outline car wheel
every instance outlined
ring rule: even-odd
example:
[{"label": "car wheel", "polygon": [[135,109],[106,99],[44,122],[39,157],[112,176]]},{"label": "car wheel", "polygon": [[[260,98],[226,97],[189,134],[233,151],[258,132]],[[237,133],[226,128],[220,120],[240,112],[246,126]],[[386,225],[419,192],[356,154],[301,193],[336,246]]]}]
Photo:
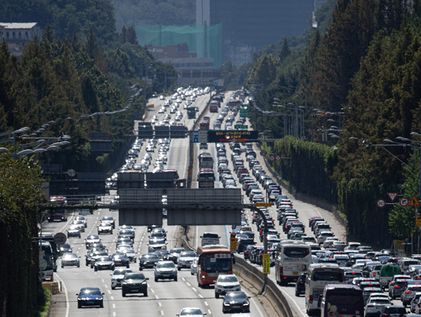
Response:
[{"label": "car wheel", "polygon": [[104,307],[103,302],[102,300],[100,303],[100,308],[103,308]]},{"label": "car wheel", "polygon": [[98,268],[96,267],[94,267],[94,271],[98,271]]},{"label": "car wheel", "polygon": [[61,265],[61,268],[64,268],[64,265]]},{"label": "car wheel", "polygon": [[175,282],[179,281],[178,280],[177,275],[174,279]]},{"label": "car wheel", "polygon": [[122,297],[126,297],[126,294],[123,290],[122,293]]},{"label": "car wheel", "polygon": [[154,279],[155,282],[158,282],[158,278],[156,276]]},{"label": "car wheel", "polygon": [[193,271],[192,273],[191,271],[191,275],[194,275]]},{"label": "car wheel", "polygon": [[111,287],[112,290],[115,290],[116,287],[113,285]]},{"label": "car wheel", "polygon": [[148,297],[148,293],[147,289],[144,293],[144,296],[147,297]]},{"label": "car wheel", "polygon": [[78,302],[78,308],[81,308],[82,307],[81,303]]},{"label": "car wheel", "polygon": [[181,269],[180,267],[177,268],[179,272]]},{"label": "car wheel", "polygon": [[85,265],[88,266],[89,266],[89,262],[85,262]]},{"label": "car wheel", "polygon": [[143,267],[139,266],[139,271],[142,271],[143,269]]},{"label": "car wheel", "polygon": [[219,298],[219,294],[215,292],[215,298]]},{"label": "car wheel", "polygon": [[129,268],[130,267],[129,262],[127,265],[126,263],[126,268]]}]

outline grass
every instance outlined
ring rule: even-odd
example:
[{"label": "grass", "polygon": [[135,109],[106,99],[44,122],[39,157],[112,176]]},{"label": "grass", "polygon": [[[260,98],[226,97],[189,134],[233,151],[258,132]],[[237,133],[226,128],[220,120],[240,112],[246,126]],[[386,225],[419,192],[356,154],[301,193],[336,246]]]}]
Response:
[{"label": "grass", "polygon": [[43,286],[44,299],[44,303],[43,304],[40,308],[38,316],[41,317],[48,317],[50,310],[51,306],[51,302],[52,294],[49,288]]}]

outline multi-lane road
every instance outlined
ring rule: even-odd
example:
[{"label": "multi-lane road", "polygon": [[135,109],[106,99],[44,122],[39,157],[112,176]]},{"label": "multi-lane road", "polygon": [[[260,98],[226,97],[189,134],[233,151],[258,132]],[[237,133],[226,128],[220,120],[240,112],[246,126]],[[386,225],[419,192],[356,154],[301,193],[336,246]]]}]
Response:
[{"label": "multi-lane road", "polygon": [[[52,312],[54,316],[140,316],[175,316],[184,307],[200,307],[207,315],[222,316],[222,300],[215,298],[213,289],[202,289],[197,287],[196,277],[190,274],[190,270],[183,270],[178,272],[178,281],[164,281],[154,282],[153,269],[144,269],[143,272],[148,279],[149,297],[131,295],[123,298],[120,289],[111,290],[111,271],[107,270],[101,271],[95,271],[85,264],[86,250],[84,240],[89,233],[96,234],[100,217],[111,215],[116,219],[116,230],[119,226],[118,217],[118,212],[105,209],[100,209],[87,216],[88,225],[81,238],[72,238],[68,240],[74,250],[81,258],[81,268],[71,267],[60,268],[60,259],[57,263],[58,270],[54,277],[61,282],[64,294],[55,304]],[[176,139],[171,141],[168,159],[167,168],[176,168],[181,178],[186,178],[188,158],[188,139]],[[99,287],[104,293],[104,308],[77,308],[76,293],[78,293],[81,287]],[[147,253],[148,236],[147,227],[135,227],[136,232],[134,246],[138,256]],[[167,231],[168,243],[168,249],[180,246],[183,231],[177,226],[166,226],[164,220],[164,227]],[[64,232],[74,217],[70,215],[67,223],[43,223],[43,231]],[[117,229],[113,235],[101,235],[102,242],[108,249],[110,254],[114,253]],[[164,114],[157,114],[164,101],[157,98],[149,102],[155,103],[155,108],[147,112],[146,120],[151,120],[155,114],[159,120]],[[257,300],[251,299],[251,316],[267,316]],[[200,96],[196,100],[195,104],[202,112],[209,99],[209,94]],[[184,116],[182,121],[190,130],[193,125],[193,120],[188,120],[184,110]],[[130,267],[134,271],[138,271],[138,263],[131,263]],[[144,156],[145,150],[143,146],[138,158]],[[227,240],[223,238],[221,242],[227,244]],[[213,231],[217,228],[209,228]]]}]

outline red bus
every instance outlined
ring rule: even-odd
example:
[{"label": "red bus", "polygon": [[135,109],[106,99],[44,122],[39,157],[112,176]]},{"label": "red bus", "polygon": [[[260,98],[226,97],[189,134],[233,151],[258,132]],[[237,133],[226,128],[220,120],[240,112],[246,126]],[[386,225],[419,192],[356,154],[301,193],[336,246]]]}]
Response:
[{"label": "red bus", "polygon": [[206,246],[199,246],[197,250],[198,255],[197,276],[198,286],[203,287],[208,286],[215,283],[217,279],[219,274],[233,274],[233,256],[231,253],[230,249],[223,245],[208,245]]}]

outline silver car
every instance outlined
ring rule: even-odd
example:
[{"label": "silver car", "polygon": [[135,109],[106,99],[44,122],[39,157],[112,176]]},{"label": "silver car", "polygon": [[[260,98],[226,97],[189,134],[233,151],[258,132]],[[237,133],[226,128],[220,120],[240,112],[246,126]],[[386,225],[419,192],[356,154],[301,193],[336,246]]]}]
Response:
[{"label": "silver car", "polygon": [[173,279],[174,281],[178,281],[177,268],[173,261],[159,261],[155,266],[154,273],[154,278],[156,283],[159,279]]},{"label": "silver car", "polygon": [[121,287],[121,283],[124,278],[126,272],[127,273],[131,273],[132,271],[131,269],[123,268],[117,268],[119,269],[115,269],[113,273],[111,275],[111,287],[113,290],[117,287]]},{"label": "silver car", "polygon": [[66,266],[73,266],[80,267],[80,257],[73,253],[64,253],[61,259],[61,268],[63,268]]}]

